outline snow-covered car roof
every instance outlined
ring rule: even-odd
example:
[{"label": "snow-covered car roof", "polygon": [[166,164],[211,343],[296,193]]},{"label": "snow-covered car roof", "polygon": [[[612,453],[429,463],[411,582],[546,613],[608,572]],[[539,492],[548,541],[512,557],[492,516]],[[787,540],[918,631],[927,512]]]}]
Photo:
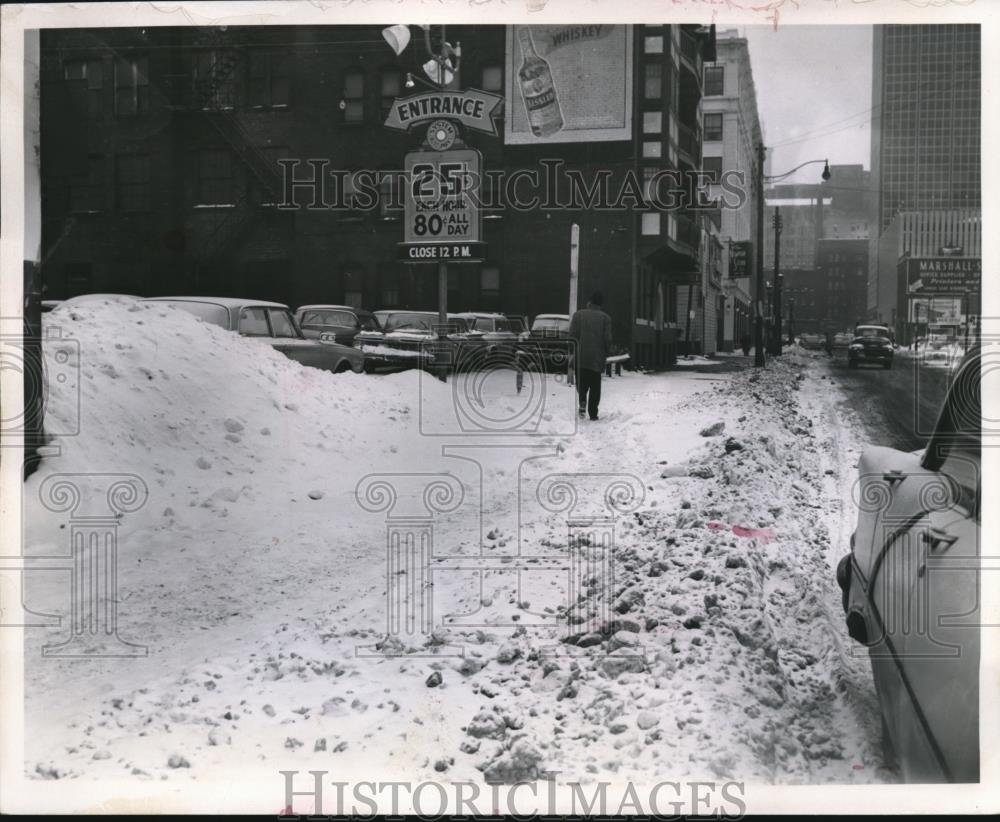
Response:
[{"label": "snow-covered car roof", "polygon": [[283,309],[288,310],[288,305],[265,300],[223,297],[168,296],[142,299],[143,302],[152,301],[178,302],[180,301],[219,305],[228,309],[235,309],[247,306],[254,306]]},{"label": "snow-covered car roof", "polygon": [[535,320],[544,319],[549,319],[568,320],[570,319],[569,315],[565,314],[539,314],[534,317]]},{"label": "snow-covered car roof", "polygon": [[311,304],[309,305],[302,305],[294,309],[296,313],[307,310],[333,310],[346,311],[357,314],[359,313],[368,314],[373,313],[365,309],[360,309],[345,305],[327,304]]},{"label": "snow-covered car roof", "polygon": [[96,293],[92,294],[84,294],[75,296],[62,301],[62,305],[68,305],[101,300],[141,300],[142,298],[136,295],[123,294],[119,293]]},{"label": "snow-covered car roof", "polygon": [[502,319],[506,319],[505,315],[493,312],[459,312],[453,316],[464,318]]}]

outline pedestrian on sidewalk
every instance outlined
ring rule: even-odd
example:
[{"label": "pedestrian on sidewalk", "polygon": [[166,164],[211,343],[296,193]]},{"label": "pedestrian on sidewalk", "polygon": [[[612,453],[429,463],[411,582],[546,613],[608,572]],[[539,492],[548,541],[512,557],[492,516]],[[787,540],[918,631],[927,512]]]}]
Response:
[{"label": "pedestrian on sidewalk", "polygon": [[741,345],[743,352],[743,356],[749,356],[751,348],[751,338],[749,334],[744,334],[741,338]]},{"label": "pedestrian on sidewalk", "polygon": [[590,420],[597,420],[601,395],[601,379],[612,342],[612,325],[610,316],[603,311],[603,295],[598,291],[592,295],[586,309],[576,311],[572,316],[569,333],[570,337],[576,344],[576,365],[579,408],[579,417],[589,414]]}]

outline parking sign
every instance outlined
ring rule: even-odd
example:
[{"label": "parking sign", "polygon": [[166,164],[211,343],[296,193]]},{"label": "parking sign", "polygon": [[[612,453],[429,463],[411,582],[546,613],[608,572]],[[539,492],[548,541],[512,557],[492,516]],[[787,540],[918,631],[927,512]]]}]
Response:
[{"label": "parking sign", "polygon": [[464,148],[444,151],[415,151],[407,154],[404,161],[405,182],[404,203],[404,239],[400,249],[400,259],[409,262],[436,262],[441,260],[475,262],[483,260],[484,250],[481,240],[480,211],[478,198],[481,181],[481,156],[477,150]]}]

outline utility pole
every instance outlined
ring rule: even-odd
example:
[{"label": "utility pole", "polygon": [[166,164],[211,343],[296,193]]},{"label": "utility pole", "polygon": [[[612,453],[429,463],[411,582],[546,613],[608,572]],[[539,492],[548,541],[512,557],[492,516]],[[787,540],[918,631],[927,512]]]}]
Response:
[{"label": "utility pole", "polygon": [[782,283],[782,276],[780,272],[780,237],[782,230],[782,220],[779,207],[775,206],[773,219],[774,233],[774,312],[774,331],[772,339],[773,343],[771,353],[780,356],[782,347],[781,331],[782,327],[781,289]]},{"label": "utility pole", "polygon": [[[577,311],[578,303],[579,264],[580,230],[579,224],[573,223],[571,227],[570,258],[569,305],[569,317],[572,322],[572,315]],[[571,386],[575,384],[575,376],[574,371],[576,367],[575,353],[572,349],[572,342],[568,342],[569,350],[575,356],[568,358],[567,366],[567,384]]]},{"label": "utility pole", "polygon": [[755,348],[754,367],[765,367],[763,301],[765,297],[763,240],[764,236],[764,163],[765,149],[762,143],[757,147],[758,157],[756,181],[757,185],[757,196],[756,211],[757,215],[756,236],[756,275],[755,338],[754,342]]}]

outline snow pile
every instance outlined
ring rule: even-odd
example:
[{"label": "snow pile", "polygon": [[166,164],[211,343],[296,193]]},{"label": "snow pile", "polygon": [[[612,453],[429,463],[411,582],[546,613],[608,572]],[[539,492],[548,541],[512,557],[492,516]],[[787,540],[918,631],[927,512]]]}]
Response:
[{"label": "snow pile", "polygon": [[[600,422],[575,424],[573,391],[556,381],[546,389],[566,400],[565,421],[556,403],[547,409],[537,456],[518,464],[507,447],[483,448],[477,464],[463,475],[441,447],[457,441],[420,435],[417,407],[440,421],[452,410],[453,387],[410,372],[387,377],[329,373],[301,367],[259,341],[247,340],[160,305],[84,305],[50,315],[81,346],[80,434],[26,484],[27,546],[32,552],[65,552],[65,520],[40,508],[37,487],[52,472],[135,472],[149,485],[150,503],[122,521],[119,564],[122,634],[150,646],[147,659],[43,660],[44,631],[27,634],[28,769],[45,778],[238,780],[272,785],[279,768],[334,770],[342,780],[446,778],[511,783],[557,769],[564,781],[619,777],[656,783],[662,776],[792,782],[884,780],[875,746],[866,664],[847,656],[832,565],[846,548],[844,498],[855,468],[844,455],[857,445],[833,417],[833,390],[791,357],[759,373],[627,375],[605,382]],[[370,472],[457,472],[471,504],[434,523],[435,551],[502,557],[516,552],[566,559],[593,546],[570,547],[566,519],[522,503],[518,487],[506,498],[497,489],[559,472],[581,478],[624,471],[643,480],[646,499],[616,522],[612,587],[589,582],[581,599],[568,604],[561,576],[491,570],[434,576],[436,630],[413,653],[386,634],[385,519],[362,513],[353,496],[358,480]],[[513,379],[502,376],[471,394],[505,420],[517,399]],[[29,579],[29,602],[40,611],[64,609],[65,581]],[[473,627],[440,627],[442,615],[479,610],[505,617]],[[53,418],[69,423],[76,399],[66,392],[52,396]],[[531,620],[558,616],[556,627],[537,627]],[[461,658],[439,655],[449,646],[465,649]]]}]

